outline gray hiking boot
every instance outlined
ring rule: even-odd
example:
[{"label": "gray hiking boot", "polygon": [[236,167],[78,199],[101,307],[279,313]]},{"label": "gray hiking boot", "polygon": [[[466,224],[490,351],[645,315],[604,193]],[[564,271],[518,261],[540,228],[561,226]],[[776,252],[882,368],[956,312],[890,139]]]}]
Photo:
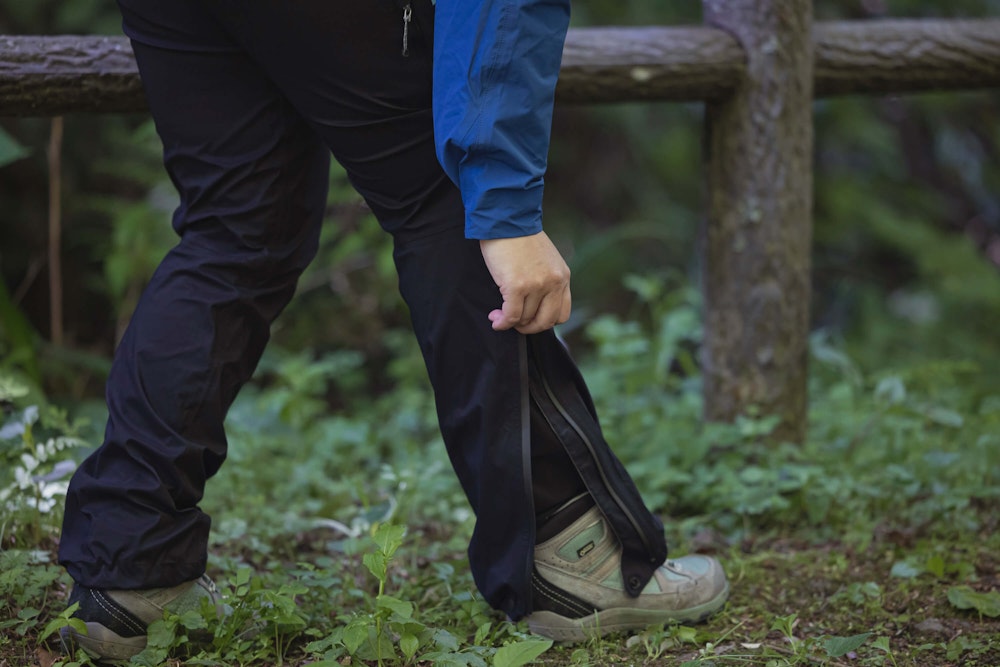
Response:
[{"label": "gray hiking boot", "polygon": [[83,649],[93,658],[100,661],[127,661],[146,647],[148,625],[162,619],[167,611],[180,615],[191,610],[199,611],[205,599],[221,614],[222,610],[221,599],[213,582],[205,575],[199,578],[173,587],[141,590],[115,590],[93,589],[75,585],[69,599],[69,604],[81,604],[73,615],[85,622],[88,634],[84,635],[68,627],[61,629],[61,636],[65,649],[71,653],[77,646]]},{"label": "gray hiking boot", "polygon": [[721,566],[715,558],[694,555],[668,560],[656,570],[653,577],[639,596],[634,598],[625,593],[620,570],[622,547],[598,509],[594,507],[554,537],[536,546],[533,579],[533,600],[535,611],[525,618],[532,632],[560,641],[580,641],[616,632],[641,629],[654,624],[699,622],[721,609],[729,596],[729,585]]}]

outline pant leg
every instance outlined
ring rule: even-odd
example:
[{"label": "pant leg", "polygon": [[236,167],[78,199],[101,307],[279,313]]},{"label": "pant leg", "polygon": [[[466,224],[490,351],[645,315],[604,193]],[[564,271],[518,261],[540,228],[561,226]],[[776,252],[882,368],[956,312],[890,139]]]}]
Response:
[{"label": "pant leg", "polygon": [[[306,0],[278,6],[239,0],[219,4],[219,16],[302,115],[324,139],[382,225],[393,237],[401,292],[406,300],[435,392],[439,421],[450,459],[479,520],[469,550],[475,581],[489,602],[513,615],[521,615],[530,598],[527,588],[534,542],[533,472],[540,477],[544,502],[554,504],[553,493],[563,490],[569,498],[585,488],[558,440],[538,438],[533,447],[527,397],[527,373],[519,364],[527,359],[523,337],[513,332],[495,333],[486,315],[500,304],[500,294],[483,261],[478,242],[464,239],[464,211],[459,193],[440,167],[435,154],[431,110],[431,4],[427,1],[413,3],[415,17],[409,29],[409,57],[401,55],[402,13],[397,2],[386,0],[345,4],[331,12],[327,0]],[[292,43],[275,38],[275,27],[299,37]],[[302,63],[324,63],[323,68],[304,67]]]},{"label": "pant leg", "polygon": [[[464,213],[458,191],[442,172],[435,156],[430,105],[432,8],[429,0],[415,0],[409,38],[409,57],[401,56],[402,16],[397,3],[386,1],[346,3],[331,11],[327,0],[300,0],[282,5],[228,0],[219,4],[225,24],[237,26],[237,38],[262,66],[300,113],[324,139],[394,241],[394,254],[400,283],[435,392],[439,421],[448,453],[478,519],[468,553],[476,583],[488,602],[516,619],[530,610],[530,576],[533,563],[535,496],[544,504],[558,504],[586,488],[594,494],[627,548],[623,574],[628,589],[637,593],[666,554],[661,525],[648,513],[629,478],[603,440],[585,388],[568,355],[551,332],[532,336],[531,355],[527,338],[515,332],[494,332],[486,315],[502,301],[483,261],[478,242],[464,239]],[[530,406],[531,367],[555,398]],[[565,414],[541,417],[542,407],[558,404]],[[296,33],[294,44],[274,37],[278,34]],[[323,62],[321,69],[304,65]]]},{"label": "pant leg", "polygon": [[140,588],[174,585],[204,573],[210,520],[198,507],[206,480],[216,472],[227,454],[223,419],[240,386],[250,377],[267,341],[270,324],[291,298],[298,277],[315,253],[327,192],[329,152],[258,68],[197,5],[170,1],[168,11],[180,12],[189,31],[156,31],[156,21],[144,22],[125,4],[126,25],[150,40],[132,42],[157,129],[163,141],[165,165],[182,198],[173,220],[180,240],[161,263],[141,299],[115,356],[107,388],[109,415],[104,444],[74,474],[68,494],[59,558],[77,582],[89,587]]}]

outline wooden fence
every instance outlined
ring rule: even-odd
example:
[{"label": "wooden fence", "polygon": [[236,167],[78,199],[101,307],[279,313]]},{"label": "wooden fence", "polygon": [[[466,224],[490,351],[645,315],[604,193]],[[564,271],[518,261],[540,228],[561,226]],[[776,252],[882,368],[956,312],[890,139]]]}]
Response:
[{"label": "wooden fence", "polygon": [[[703,0],[706,26],[573,29],[568,36],[558,92],[558,103],[592,103],[634,101],[704,101],[706,105],[707,212],[704,227],[705,341],[703,359],[707,419],[729,420],[751,406],[783,418],[777,436],[801,441],[806,427],[806,381],[812,217],[812,99],[816,96],[895,93],[1000,87],[1000,18],[961,20],[884,20],[813,23],[811,0]],[[132,52],[125,38],[73,36],[0,36],[0,116],[54,116],[72,112],[120,113],[144,110],[145,104]]]}]

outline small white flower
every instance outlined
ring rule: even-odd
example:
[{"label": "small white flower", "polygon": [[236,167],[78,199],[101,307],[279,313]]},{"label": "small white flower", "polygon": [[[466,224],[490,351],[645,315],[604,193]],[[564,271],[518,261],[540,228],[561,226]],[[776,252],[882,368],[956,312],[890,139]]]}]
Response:
[{"label": "small white flower", "polygon": [[57,501],[53,499],[38,499],[33,497],[29,497],[26,502],[27,506],[35,509],[40,513],[48,513],[56,506]]},{"label": "small white flower", "polygon": [[63,496],[67,494],[69,483],[64,481],[63,482],[45,483],[41,485],[41,493],[44,498],[55,498],[58,496]]},{"label": "small white flower", "polygon": [[14,469],[16,485],[20,489],[24,489],[31,488],[33,485],[32,479],[29,471],[19,467]]},{"label": "small white flower", "polygon": [[32,471],[38,467],[38,461],[28,453],[23,453],[20,458],[25,467],[28,472]]},{"label": "small white flower", "polygon": [[23,416],[23,424],[34,424],[38,419],[39,411],[37,406],[32,405],[27,407],[24,411]]}]

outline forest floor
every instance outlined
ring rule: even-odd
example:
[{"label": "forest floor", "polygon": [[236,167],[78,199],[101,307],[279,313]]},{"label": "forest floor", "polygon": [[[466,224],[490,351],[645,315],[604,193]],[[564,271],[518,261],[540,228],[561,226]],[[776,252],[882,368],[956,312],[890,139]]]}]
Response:
[{"label": "forest floor", "polygon": [[[992,528],[980,540],[951,544],[921,541],[920,536],[887,530],[862,548],[835,542],[817,544],[794,538],[773,538],[719,549],[720,539],[706,532],[695,537],[692,545],[700,551],[716,551],[725,564],[731,581],[731,599],[723,611],[702,625],[652,628],[629,637],[615,636],[578,645],[554,645],[530,663],[549,665],[679,665],[707,667],[729,665],[785,666],[789,665],[955,667],[1000,667],[1000,618],[982,612],[996,613],[1000,583],[1000,539]],[[417,546],[406,546],[396,555],[411,565],[391,567],[388,579],[403,599],[421,600],[437,608],[450,632],[461,636],[464,603],[456,601],[451,611],[433,600],[445,596],[440,583],[418,590],[436,577],[428,575],[434,564],[419,555]],[[27,626],[25,637],[10,627],[0,642],[0,667],[51,667],[67,660],[56,643],[33,640],[41,627]],[[377,660],[343,656],[332,662],[302,653],[304,634],[286,652],[282,665],[377,664]],[[484,618],[497,627],[509,625],[495,613],[479,607],[477,619],[466,616],[464,644],[484,643],[482,636],[472,638]],[[433,550],[437,561],[454,565],[456,582],[471,586],[462,553]],[[220,665],[228,663],[203,656],[185,660],[165,659],[163,665]],[[66,579],[62,576],[48,587],[56,607],[66,594]],[[978,610],[957,608],[971,591],[983,593]],[[360,556],[343,556],[343,570],[359,576]],[[245,658],[239,664],[269,666],[280,664],[273,657]],[[418,655],[409,661],[385,662],[391,664],[438,665],[439,660],[420,660]],[[303,536],[299,548],[309,550],[318,545],[311,537]],[[272,563],[270,577],[277,581],[282,572]],[[901,551],[911,555],[900,561]]]},{"label": "forest floor", "polygon": [[[325,401],[326,377],[342,378],[340,357],[319,362],[303,354],[273,361],[269,383],[246,387],[228,416],[228,461],[208,487],[200,506],[213,517],[207,572],[218,584],[230,613],[218,620],[211,608],[153,623],[148,648],[131,661],[137,667],[413,666],[476,667],[647,665],[686,667],[1000,667],[1000,400],[994,375],[962,363],[933,361],[865,378],[834,350],[825,351],[813,374],[810,436],[804,443],[776,443],[766,437],[777,421],[764,417],[743,417],[730,424],[703,424],[699,386],[685,378],[659,383],[633,345],[646,339],[620,323],[589,380],[605,431],[650,506],[663,517],[672,554],[705,553],[719,557],[731,579],[731,599],[721,612],[701,625],[657,627],[569,646],[543,640],[489,608],[476,591],[465,554],[475,520],[441,443],[430,394],[416,382],[334,412]],[[101,436],[69,421],[59,410],[10,408],[0,438],[0,496],[7,504],[0,522],[0,667],[82,667],[87,657],[62,655],[56,632],[65,623],[70,579],[54,560],[63,506],[54,477],[59,461],[79,460]],[[190,640],[206,628],[215,629],[207,646]]]}]

